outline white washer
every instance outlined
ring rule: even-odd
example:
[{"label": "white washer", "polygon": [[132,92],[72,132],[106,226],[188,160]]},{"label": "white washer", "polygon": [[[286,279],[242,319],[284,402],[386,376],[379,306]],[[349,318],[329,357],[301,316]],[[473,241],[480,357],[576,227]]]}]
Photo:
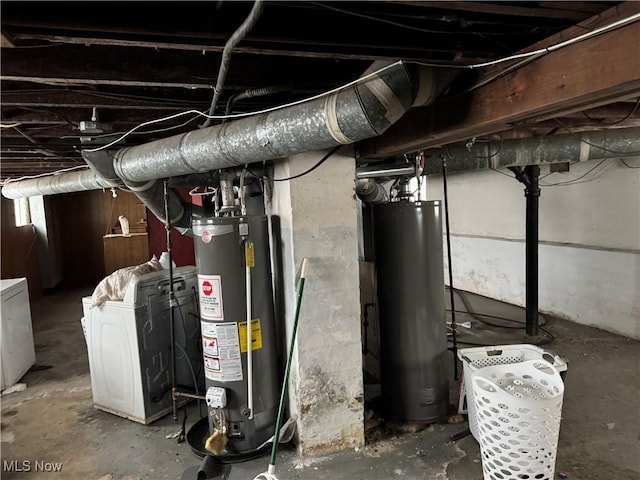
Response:
[{"label": "white washer", "polygon": [[11,387],[35,364],[35,354],[27,279],[22,278],[0,280],[1,315],[0,320],[1,340],[0,350],[1,390]]},{"label": "white washer", "polygon": [[[169,275],[167,269],[131,278],[123,301],[107,301],[99,308],[91,308],[92,297],[82,298],[84,316],[82,320],[88,352],[94,407],[147,425],[171,411],[171,394],[169,290]],[[204,395],[204,375],[200,339],[200,325],[197,307],[197,278],[195,266],[175,268],[174,273],[174,293],[180,307],[174,310],[175,330],[175,340],[181,346],[176,348],[176,374],[177,384],[187,388],[193,388],[195,375],[199,393]]]}]

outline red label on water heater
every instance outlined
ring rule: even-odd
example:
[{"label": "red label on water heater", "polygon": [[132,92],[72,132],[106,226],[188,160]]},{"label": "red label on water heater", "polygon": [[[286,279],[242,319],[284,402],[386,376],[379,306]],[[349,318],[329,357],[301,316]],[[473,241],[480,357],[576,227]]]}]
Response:
[{"label": "red label on water heater", "polygon": [[215,320],[224,320],[221,280],[221,275],[198,275],[199,291],[199,297],[201,316],[206,319]]}]

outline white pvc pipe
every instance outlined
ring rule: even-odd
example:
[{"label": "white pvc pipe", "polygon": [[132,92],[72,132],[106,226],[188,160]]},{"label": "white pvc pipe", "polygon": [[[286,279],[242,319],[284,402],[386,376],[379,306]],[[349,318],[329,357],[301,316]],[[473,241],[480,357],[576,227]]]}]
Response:
[{"label": "white pvc pipe", "polygon": [[252,298],[251,283],[251,268],[247,263],[246,267],[246,332],[247,354],[247,373],[248,395],[248,404],[249,414],[248,419],[253,419],[253,382],[252,347],[252,303],[251,296]]}]

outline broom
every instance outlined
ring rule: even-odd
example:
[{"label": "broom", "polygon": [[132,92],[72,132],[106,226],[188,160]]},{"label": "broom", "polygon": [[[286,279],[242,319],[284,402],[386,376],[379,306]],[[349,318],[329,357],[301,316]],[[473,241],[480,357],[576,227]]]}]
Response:
[{"label": "broom", "polygon": [[281,391],[279,406],[276,423],[274,437],[268,470],[256,476],[253,480],[279,480],[275,474],[275,465],[280,436],[280,430],[284,413],[284,408],[288,387],[288,381],[297,331],[298,322],[306,274],[307,264],[307,258],[303,258],[302,262],[300,278],[298,283],[295,314],[290,345]]}]

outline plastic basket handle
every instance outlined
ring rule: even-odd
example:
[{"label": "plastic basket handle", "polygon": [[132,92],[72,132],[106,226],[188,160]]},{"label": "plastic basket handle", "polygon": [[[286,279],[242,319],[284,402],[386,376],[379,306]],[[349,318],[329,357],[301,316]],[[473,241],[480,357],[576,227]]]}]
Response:
[{"label": "plastic basket handle", "polygon": [[[520,365],[527,367],[534,368],[540,372],[547,375],[560,377],[560,373],[555,366],[546,362],[543,364],[545,369],[552,370],[549,372],[537,367],[536,364],[540,363],[540,360],[530,360],[523,363],[522,361]],[[471,378],[473,384],[479,388],[486,391],[491,392],[478,383],[479,381],[483,382],[493,388],[497,391],[503,391],[503,388],[499,386],[493,381],[489,379],[478,374],[473,374]]]},{"label": "plastic basket handle", "polygon": [[[543,349],[543,354],[542,358],[546,361],[554,366],[558,365],[563,361],[561,357],[554,352],[553,352],[549,350]],[[549,362],[545,356],[551,357],[553,359],[553,363]]]},{"label": "plastic basket handle", "polygon": [[537,367],[536,364],[541,362],[539,361],[541,360],[531,360],[522,363],[531,365],[532,368],[534,368],[544,374],[554,376],[560,376],[560,373],[554,365],[545,361],[544,365],[544,369],[550,369],[551,373],[547,372],[542,369]]},{"label": "plastic basket handle", "polygon": [[493,388],[495,392],[499,392],[503,389],[494,382],[488,378],[473,374],[471,379],[473,384],[477,387],[484,391],[491,392],[491,390],[488,390],[479,383],[480,382],[486,383],[489,386]]}]

